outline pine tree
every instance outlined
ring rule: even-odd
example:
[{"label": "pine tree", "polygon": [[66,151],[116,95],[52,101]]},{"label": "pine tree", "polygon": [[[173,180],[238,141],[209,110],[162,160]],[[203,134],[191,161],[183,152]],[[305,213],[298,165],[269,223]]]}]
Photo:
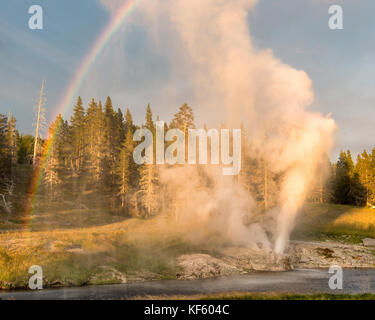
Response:
[{"label": "pine tree", "polygon": [[[104,184],[108,192],[112,193],[115,188],[116,180],[116,163],[118,162],[120,147],[121,133],[119,129],[116,113],[113,110],[111,98],[108,96],[105,104],[104,117],[104,144],[105,149],[104,154],[104,158],[102,162],[103,166],[103,171],[102,176]],[[113,199],[114,202],[114,196]]]},{"label": "pine tree", "polygon": [[[140,178],[139,183],[139,189],[138,194],[143,208],[145,213],[144,216],[148,217],[157,211],[158,207],[159,183],[159,178],[158,167],[154,164],[145,164],[139,167]],[[146,123],[145,127],[152,132],[155,140],[155,126],[153,122],[152,116],[152,112],[149,104],[146,111]]]},{"label": "pine tree", "polygon": [[97,143],[96,138],[96,133],[98,129],[95,122],[97,117],[98,107],[94,99],[92,99],[86,111],[85,122],[85,138],[86,136],[88,151],[87,149],[88,155],[91,161],[94,153],[94,148]]},{"label": "pine tree", "polygon": [[64,122],[60,114],[56,119],[51,125],[49,129],[49,135],[48,139],[54,141],[48,142],[51,146],[47,160],[44,173],[44,181],[47,185],[49,190],[50,200],[54,200],[55,194],[55,186],[61,184],[62,181],[60,177],[61,175],[61,165],[62,161],[61,156],[63,156],[63,142],[61,132],[64,126]]},{"label": "pine tree", "polygon": [[173,119],[170,125],[171,128],[178,128],[184,132],[186,133],[189,128],[195,128],[194,121],[194,115],[191,107],[189,106],[185,103],[179,108],[179,112],[175,114]]},{"label": "pine tree", "polygon": [[118,110],[116,114],[115,115],[116,125],[118,132],[119,140],[118,142],[120,146],[124,141],[126,136],[125,124],[123,114],[120,108],[118,108]]},{"label": "pine tree", "polygon": [[124,129],[127,135],[130,129],[132,133],[135,131],[135,125],[134,127],[132,116],[129,109],[127,107],[125,118],[125,120]]},{"label": "pine tree", "polygon": [[149,103],[146,110],[146,128],[150,130],[153,134],[155,131],[155,126],[153,121],[153,117],[150,105]]},{"label": "pine tree", "polygon": [[132,116],[129,110],[127,108],[125,119],[125,127],[127,131],[125,140],[122,145],[120,152],[119,159],[116,170],[117,178],[118,192],[117,194],[120,198],[121,202],[121,206],[123,209],[126,208],[130,211],[131,203],[134,203],[134,199],[135,191],[137,187],[139,178],[137,168],[133,158],[134,145],[133,136],[135,129],[133,122]]},{"label": "pine tree", "polygon": [[62,123],[59,132],[58,138],[55,143],[59,165],[59,177],[62,182],[61,185],[68,187],[71,181],[69,179],[72,175],[72,169],[70,165],[71,161],[70,155],[72,152],[72,147],[70,143],[70,129],[68,121],[64,121],[61,117]]},{"label": "pine tree", "polygon": [[80,175],[82,173],[85,157],[85,114],[83,105],[81,97],[79,97],[73,111],[73,115],[70,122],[71,124],[71,130],[70,130],[72,150],[72,165],[73,171],[76,175]]},{"label": "pine tree", "polygon": [[138,192],[140,196],[140,200],[145,212],[144,216],[148,217],[158,211],[159,205],[159,176],[158,167],[154,164],[146,164],[141,166],[139,170],[140,170],[139,190]]},{"label": "pine tree", "polygon": [[335,179],[335,183],[334,198],[336,203],[345,204],[349,202],[348,197],[350,190],[350,168],[348,164],[347,157],[345,152],[341,151],[340,153],[338,162],[336,164]]},{"label": "pine tree", "polygon": [[336,203],[354,205],[364,205],[366,200],[365,195],[366,191],[360,181],[358,173],[354,169],[354,163],[352,159],[351,152],[348,150],[346,153],[342,151],[340,152],[340,156],[336,166],[334,189],[334,200]]},{"label": "pine tree", "polygon": [[33,155],[34,137],[31,135],[22,135],[19,137],[18,150],[17,156],[18,160],[18,164],[30,164],[32,163]]},{"label": "pine tree", "polygon": [[118,179],[118,195],[121,200],[121,207],[124,208],[129,204],[131,194],[134,180],[133,181],[134,176],[133,171],[134,171],[133,152],[134,148],[133,147],[133,134],[130,128],[127,133],[126,138],[123,144],[122,148],[120,152],[119,161],[116,172]]},{"label": "pine tree", "polygon": [[96,187],[100,179],[103,171],[101,166],[103,159],[105,150],[104,139],[104,118],[102,110],[101,103],[98,106],[93,98],[86,112],[85,124],[85,128],[87,144],[87,156],[89,175],[90,181],[96,185]]},{"label": "pine tree", "polygon": [[[191,107],[189,106],[185,103],[179,109],[179,110],[174,116],[173,120],[171,121],[170,128],[175,128],[180,129],[183,133],[184,131],[185,139],[185,150],[188,150],[188,131],[189,129],[193,129],[195,128],[194,121],[194,115]],[[189,154],[185,153],[185,164],[188,160],[188,155]],[[170,147],[168,146],[174,142],[168,142],[170,143],[165,143],[166,147]]]},{"label": "pine tree", "polygon": [[104,111],[105,131],[105,135],[107,146],[107,153],[108,157],[111,157],[114,151],[113,146],[115,143],[116,126],[115,113],[113,109],[112,102],[110,97],[107,97],[107,99],[105,103]]}]

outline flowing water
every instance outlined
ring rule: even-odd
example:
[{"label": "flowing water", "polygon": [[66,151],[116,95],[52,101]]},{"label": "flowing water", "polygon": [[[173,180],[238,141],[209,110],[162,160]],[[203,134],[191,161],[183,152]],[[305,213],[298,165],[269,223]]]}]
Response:
[{"label": "flowing water", "polygon": [[375,293],[375,269],[345,269],[343,275],[343,290],[331,290],[327,282],[332,274],[328,274],[328,270],[302,269],[285,272],[259,272],[246,275],[224,277],[198,280],[165,280],[114,285],[92,286],[74,288],[48,289],[37,291],[9,291],[0,293],[0,298],[5,299],[72,299],[125,299],[150,295],[162,296],[175,295],[187,295],[228,292],[235,291],[260,292],[309,293],[348,293],[352,294],[367,293]]}]

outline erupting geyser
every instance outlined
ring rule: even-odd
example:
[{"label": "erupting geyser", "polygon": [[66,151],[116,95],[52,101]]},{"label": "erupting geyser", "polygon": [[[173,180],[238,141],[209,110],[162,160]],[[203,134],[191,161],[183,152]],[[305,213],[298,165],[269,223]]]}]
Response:
[{"label": "erupting geyser", "polygon": [[[256,0],[150,0],[139,3],[138,13],[142,15],[142,25],[153,37],[158,52],[167,58],[172,68],[169,87],[177,86],[177,81],[182,79],[193,88],[194,96],[188,101],[194,106],[202,118],[211,119],[213,114],[219,124],[225,122],[229,128],[239,128],[241,124],[246,131],[253,148],[261,151],[260,157],[266,161],[271,171],[284,173],[279,198],[279,207],[272,210],[277,216],[273,240],[274,250],[278,253],[284,252],[296,216],[304,201],[317,172],[317,167],[324,156],[329,154],[332,146],[335,123],[331,118],[305,109],[313,100],[312,83],[306,73],[285,64],[275,58],[271,50],[257,50],[252,44],[248,21],[248,13],[256,4]],[[237,201],[241,195],[247,197],[241,187],[232,180],[224,180],[219,171],[206,169],[214,184],[204,189],[194,187],[197,180],[195,171],[187,167],[168,169],[178,171],[180,181],[189,181],[189,185],[179,185],[173,177],[176,172],[165,172],[164,176],[169,188],[179,200],[180,216],[187,218],[193,216],[205,221],[210,218],[209,212],[216,210],[221,212],[220,219],[209,222],[216,227],[221,224],[223,230],[232,241],[243,243],[262,241],[266,247],[271,244],[260,227],[245,227],[241,218],[251,209],[247,201]],[[112,1],[110,10],[116,10]],[[187,180],[180,178],[186,174]]]}]

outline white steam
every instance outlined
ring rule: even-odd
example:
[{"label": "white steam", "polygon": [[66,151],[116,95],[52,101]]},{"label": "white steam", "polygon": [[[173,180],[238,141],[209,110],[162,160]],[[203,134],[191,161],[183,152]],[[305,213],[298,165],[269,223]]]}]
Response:
[{"label": "white steam", "polygon": [[[306,110],[307,106],[313,101],[312,82],[304,71],[297,70],[276,59],[271,50],[260,51],[253,47],[248,22],[248,13],[258,2],[254,0],[145,0],[139,4],[139,11],[143,15],[142,24],[159,46],[157,50],[162,51],[163,44],[172,43],[165,52],[176,74],[186,75],[186,81],[192,88],[193,95],[191,104],[203,116],[216,118],[218,114],[226,121],[226,125],[231,128],[239,128],[242,123],[255,149],[261,150],[260,158],[266,159],[271,171],[285,173],[280,192],[280,207],[274,210],[277,214],[274,244],[274,248],[277,253],[282,253],[287,245],[296,215],[303,204],[310,186],[316,174],[318,164],[325,154],[329,154],[332,146],[335,123],[332,119]],[[252,210],[252,205],[248,195],[234,180],[226,179],[210,171],[208,175],[215,181],[213,186],[203,189],[194,184],[199,180],[191,168],[173,168],[164,173],[164,180],[174,191],[179,203],[181,216],[193,215],[205,221],[209,220],[213,211],[221,211],[220,219],[209,224],[218,223],[232,241],[240,243],[262,242],[266,247],[272,245],[259,225],[253,225],[249,228],[244,226],[242,218]],[[115,2],[101,0],[109,9],[116,10]],[[169,87],[177,87],[177,83],[170,83]],[[178,185],[182,178],[183,184]]]}]

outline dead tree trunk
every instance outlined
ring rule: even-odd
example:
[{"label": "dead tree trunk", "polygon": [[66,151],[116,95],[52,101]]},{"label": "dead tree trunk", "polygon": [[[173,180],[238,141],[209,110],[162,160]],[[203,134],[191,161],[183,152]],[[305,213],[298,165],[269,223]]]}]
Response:
[{"label": "dead tree trunk", "polygon": [[3,202],[2,206],[3,206],[7,214],[10,214],[11,213],[11,209],[9,204],[8,203],[6,199],[5,194],[0,194],[0,195],[2,198]]},{"label": "dead tree trunk", "polygon": [[36,161],[38,145],[39,132],[41,119],[41,112],[43,101],[44,79],[42,82],[42,88],[41,86],[39,101],[38,106],[37,119],[35,135],[34,147],[33,158],[33,166],[36,166]]},{"label": "dead tree trunk", "polygon": [[7,196],[11,196],[13,195],[14,185],[13,181],[11,181],[6,184],[6,192],[2,194],[0,194],[0,196],[2,199],[2,205],[7,213],[7,214],[11,214],[12,210],[12,204],[8,199],[7,201]]}]

